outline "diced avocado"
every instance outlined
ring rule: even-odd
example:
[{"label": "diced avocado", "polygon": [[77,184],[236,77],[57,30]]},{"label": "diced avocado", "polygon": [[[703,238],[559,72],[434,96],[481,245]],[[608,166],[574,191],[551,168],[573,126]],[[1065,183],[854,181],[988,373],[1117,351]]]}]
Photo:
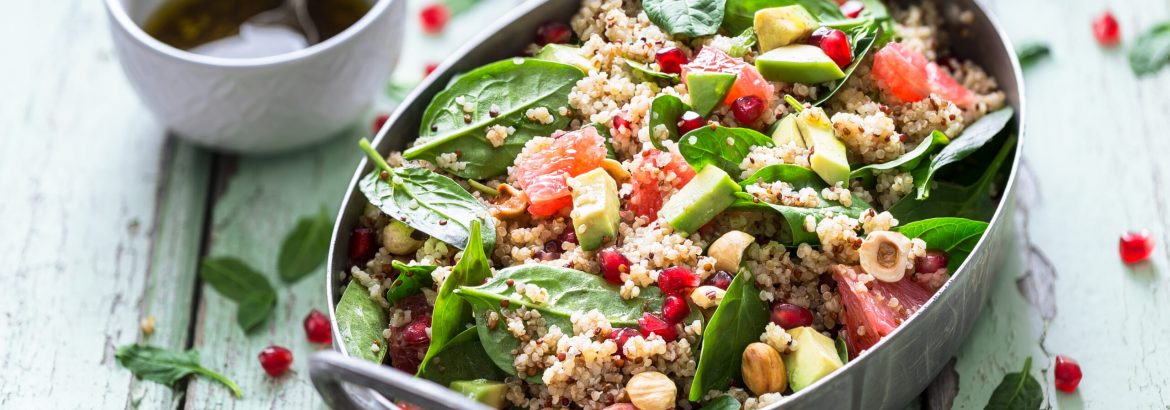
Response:
[{"label": "diced avocado", "polygon": [[739,185],[734,182],[726,172],[716,166],[709,165],[702,168],[699,173],[678,192],[673,195],[663,207],[658,215],[677,231],[688,234],[696,231],[728,207],[735,199],[734,194],[740,190]]},{"label": "diced avocado", "polygon": [[792,143],[801,148],[806,148],[805,142],[800,132],[797,119],[796,114],[787,114],[779,121],[771,134],[773,142],[778,146],[781,146]]},{"label": "diced avocado", "polygon": [[478,401],[488,406],[500,409],[504,408],[506,403],[505,397],[507,390],[507,385],[503,383],[484,379],[478,379],[469,381],[452,381],[449,388],[456,392]]},{"label": "diced avocado", "polygon": [[777,48],[769,51],[757,57],[755,62],[757,69],[766,80],[792,83],[817,84],[844,78],[845,74],[837,64],[818,47],[802,44],[796,44]]},{"label": "diced avocado", "polygon": [[581,248],[586,251],[598,250],[602,245],[616,237],[617,229],[620,221],[619,212],[620,207],[617,186],[613,178],[603,168],[597,168],[593,170],[569,179],[568,183],[572,191],[573,209],[570,214],[577,237]]},{"label": "diced avocado", "polygon": [[722,102],[735,82],[737,77],[733,74],[714,72],[691,72],[686,75],[685,80],[691,100],[691,108],[701,116],[706,116],[717,106]]},{"label": "diced avocado", "polygon": [[796,351],[784,353],[782,357],[788,376],[790,386],[795,393],[814,383],[844,365],[838,355],[834,341],[810,327],[797,327],[787,331],[796,344]]},{"label": "diced avocado", "polygon": [[586,73],[593,69],[593,65],[591,61],[583,56],[579,47],[560,44],[546,44],[534,57],[538,59],[556,62],[576,66]]},{"label": "diced avocado", "polygon": [[847,182],[851,171],[846,152],[845,144],[836,137],[829,119],[821,108],[809,108],[800,113],[797,118],[798,127],[807,147],[812,151],[809,160],[811,169],[819,175],[828,185],[833,185],[839,182]]},{"label": "diced avocado", "polygon": [[800,5],[791,5],[782,7],[767,8],[759,10],[754,14],[754,26],[761,52],[766,52],[773,49],[789,45],[803,40],[819,27],[819,21]]}]

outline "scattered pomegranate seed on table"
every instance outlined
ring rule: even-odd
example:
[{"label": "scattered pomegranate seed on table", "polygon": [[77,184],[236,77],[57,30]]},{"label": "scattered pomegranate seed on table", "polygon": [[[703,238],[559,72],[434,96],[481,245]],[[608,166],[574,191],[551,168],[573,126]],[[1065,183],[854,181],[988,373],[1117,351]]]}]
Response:
[{"label": "scattered pomegranate seed on table", "polygon": [[680,116],[678,123],[679,134],[684,135],[705,125],[702,117],[697,113],[693,111],[687,111]]},{"label": "scattered pomegranate seed on table", "polygon": [[681,74],[681,67],[688,62],[686,55],[681,49],[674,47],[668,47],[658,51],[655,56],[655,59],[661,72],[673,74]]},{"label": "scattered pomegranate seed on table", "polygon": [[811,326],[814,318],[812,312],[808,309],[797,305],[785,303],[780,303],[772,306],[771,317],[771,321],[782,328],[789,329],[805,326]]},{"label": "scattered pomegranate seed on table", "polygon": [[647,339],[652,333],[657,335],[668,342],[677,339],[677,332],[673,324],[668,323],[665,319],[647,312],[638,320],[640,334]]},{"label": "scattered pomegranate seed on table", "polygon": [[1149,232],[1145,230],[1133,231],[1124,233],[1121,237],[1119,243],[1119,251],[1122,261],[1127,264],[1133,264],[1144,261],[1149,258],[1154,248],[1154,241]]},{"label": "scattered pomegranate seed on table", "polygon": [[755,122],[764,111],[764,101],[758,97],[753,95],[748,95],[739,98],[733,101],[731,109],[734,116],[741,125],[747,125]]},{"label": "scattered pomegranate seed on table", "polygon": [[352,231],[349,239],[348,250],[349,256],[352,261],[359,262],[364,262],[373,257],[377,249],[375,246],[375,238],[376,234],[373,229],[365,227],[358,227]]},{"label": "scattered pomegranate seed on table", "polygon": [[430,34],[436,34],[442,31],[445,27],[450,18],[450,11],[447,6],[441,3],[437,3],[426,6],[421,10],[420,15],[421,25],[424,32]]},{"label": "scattered pomegranate seed on table", "polygon": [[662,310],[663,316],[669,323],[676,324],[682,322],[690,312],[689,306],[683,298],[677,295],[668,295],[664,300]]},{"label": "scattered pomegranate seed on table", "polygon": [[928,250],[924,256],[917,259],[915,263],[915,273],[934,273],[948,266],[949,258],[946,252],[935,250]]},{"label": "scattered pomegranate seed on table", "polygon": [[312,343],[325,344],[330,344],[332,339],[331,329],[331,325],[328,317],[316,309],[314,309],[303,319],[303,324],[306,334],[307,339]]},{"label": "scattered pomegranate seed on table", "polygon": [[292,364],[293,358],[292,352],[283,347],[272,345],[262,350],[258,356],[258,360],[267,374],[273,377],[277,377],[288,371]]},{"label": "scattered pomegranate seed on table", "polygon": [[701,285],[701,280],[699,276],[686,267],[682,266],[673,266],[660,271],[657,281],[658,285],[662,292],[667,295],[679,295],[688,293],[690,289]]},{"label": "scattered pomegranate seed on table", "polygon": [[841,68],[847,67],[852,61],[852,53],[848,38],[843,31],[836,29],[832,29],[823,27],[814,31],[809,40],[809,44],[820,48]]},{"label": "scattered pomegranate seed on table", "polygon": [[1117,21],[1113,14],[1109,11],[1105,11],[1093,21],[1092,28],[1094,36],[1100,45],[1108,47],[1116,45],[1120,43],[1120,29]]},{"label": "scattered pomegranate seed on table", "polygon": [[1075,391],[1081,380],[1083,375],[1079,364],[1073,359],[1059,354],[1055,359],[1055,366],[1054,371],[1055,385],[1059,390],[1070,393]]},{"label": "scattered pomegranate seed on table", "polygon": [[725,271],[718,271],[710,277],[707,281],[707,285],[715,286],[726,291],[733,279],[732,275]]},{"label": "scattered pomegranate seed on table", "polygon": [[621,273],[629,273],[630,261],[615,248],[607,248],[598,253],[599,262],[601,271],[605,280],[613,284],[618,285],[622,284]]},{"label": "scattered pomegranate seed on table", "polygon": [[537,31],[536,43],[541,46],[549,44],[563,44],[567,43],[571,40],[572,32],[570,27],[566,24],[562,22],[557,21],[546,23],[539,27]]},{"label": "scattered pomegranate seed on table", "polygon": [[854,0],[850,0],[840,4],[840,10],[846,17],[850,18],[854,18],[858,17],[865,8],[865,4],[860,1]]}]

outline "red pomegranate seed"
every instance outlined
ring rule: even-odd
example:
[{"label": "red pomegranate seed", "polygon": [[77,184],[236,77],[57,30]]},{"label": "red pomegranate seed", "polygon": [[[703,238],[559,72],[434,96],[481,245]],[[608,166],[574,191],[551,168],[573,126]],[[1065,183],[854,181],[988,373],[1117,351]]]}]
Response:
[{"label": "red pomegranate seed", "polygon": [[438,65],[437,63],[426,63],[424,67],[424,73],[427,77],[431,74],[437,69]]},{"label": "red pomegranate seed", "polygon": [[639,331],[631,328],[616,328],[611,331],[608,339],[614,340],[618,348],[618,354],[623,357],[625,356],[623,347],[630,338],[639,335]]},{"label": "red pomegranate seed", "polygon": [[733,101],[731,108],[733,114],[736,119],[741,125],[745,125],[753,123],[760,117],[764,110],[764,101],[757,96],[751,95],[738,98]]},{"label": "red pomegranate seed", "polygon": [[442,31],[450,18],[450,11],[446,5],[441,3],[436,3],[424,7],[420,13],[421,25],[424,32],[430,34],[436,34]]},{"label": "red pomegranate seed", "polygon": [[690,312],[688,303],[681,297],[677,295],[668,295],[664,300],[662,310],[663,316],[669,323],[676,324],[682,322]]},{"label": "red pomegranate seed", "polygon": [[1145,230],[1134,232],[1127,232],[1121,236],[1119,243],[1119,249],[1122,261],[1128,264],[1134,264],[1146,260],[1152,254],[1154,247],[1154,241],[1149,232]]},{"label": "red pomegranate seed", "polygon": [[841,4],[840,7],[842,14],[849,18],[857,18],[865,8],[865,4],[860,1],[854,0],[849,0]]},{"label": "red pomegranate seed", "polygon": [[622,273],[628,273],[630,268],[630,261],[615,248],[608,248],[599,252],[598,255],[601,271],[605,280],[613,284],[618,285],[623,283],[621,276]]},{"label": "red pomegranate seed", "polygon": [[649,338],[651,334],[656,334],[666,341],[674,341],[677,337],[677,332],[674,326],[661,317],[647,312],[638,320],[640,333],[644,337]]},{"label": "red pomegranate seed", "polygon": [[427,332],[427,328],[431,326],[431,315],[423,315],[416,318],[405,327],[403,329],[403,340],[406,345],[417,345],[430,342],[430,337]]},{"label": "red pomegranate seed", "polygon": [[849,65],[852,61],[853,57],[848,39],[844,32],[840,30],[822,27],[813,32],[808,43],[822,49],[839,67],[843,68]]},{"label": "red pomegranate seed", "polygon": [[780,303],[772,306],[771,321],[777,325],[785,329],[790,329],[805,326],[811,326],[814,318],[812,313],[809,309],[796,305],[785,303]]},{"label": "red pomegranate seed", "polygon": [[948,264],[949,258],[946,252],[935,250],[928,250],[924,256],[918,259],[915,263],[915,272],[924,274],[937,272],[941,269],[946,268]]},{"label": "red pomegranate seed", "polygon": [[1113,14],[1109,11],[1105,11],[1093,21],[1092,27],[1094,35],[1099,44],[1107,47],[1116,45],[1120,43],[1120,29],[1117,21]]},{"label": "red pomegranate seed", "polygon": [[558,22],[550,22],[543,25],[538,28],[537,33],[536,43],[541,46],[549,44],[562,44],[567,43],[571,40],[572,32],[570,27],[565,23],[557,21]]},{"label": "red pomegranate seed", "polygon": [[672,266],[661,271],[658,277],[658,285],[664,294],[669,295],[681,295],[693,288],[698,286],[702,283],[700,277],[689,269],[683,266]]},{"label": "red pomegranate seed", "polygon": [[623,128],[628,130],[631,129],[629,121],[622,116],[618,115],[613,117],[613,127],[615,130],[619,130]]},{"label": "red pomegranate seed", "polygon": [[1059,354],[1055,359],[1055,368],[1054,372],[1055,380],[1055,386],[1062,391],[1071,393],[1075,391],[1082,378],[1082,372],[1078,363],[1073,359]]},{"label": "red pomegranate seed", "polygon": [[372,127],[372,134],[377,135],[381,129],[386,123],[389,119],[389,113],[382,113],[377,116],[373,122]]},{"label": "red pomegranate seed", "polygon": [[703,118],[697,113],[693,111],[687,111],[681,115],[677,123],[680,135],[684,135],[703,126],[704,124]]},{"label": "red pomegranate seed", "polygon": [[681,74],[681,66],[688,62],[686,55],[681,49],[674,47],[668,47],[658,51],[654,57],[659,66],[661,72],[674,74]]},{"label": "red pomegranate seed", "polygon": [[375,242],[376,233],[373,229],[365,227],[358,227],[353,230],[350,235],[348,248],[349,252],[349,256],[352,261],[359,262],[363,262],[367,261],[374,256],[377,248]]},{"label": "red pomegranate seed", "polygon": [[326,344],[330,344],[332,339],[331,330],[331,325],[328,317],[318,310],[314,309],[303,319],[303,324],[306,334],[307,339],[313,343]]},{"label": "red pomegranate seed", "polygon": [[273,377],[277,377],[289,370],[293,361],[293,356],[290,350],[283,347],[272,345],[262,350],[258,356],[258,360],[267,374]]},{"label": "red pomegranate seed", "polygon": [[579,244],[577,236],[574,229],[570,228],[563,231],[557,238],[562,242],[566,242],[574,244]]},{"label": "red pomegranate seed", "polygon": [[707,284],[725,290],[729,287],[730,284],[733,279],[732,275],[725,271],[718,271],[707,280]]}]

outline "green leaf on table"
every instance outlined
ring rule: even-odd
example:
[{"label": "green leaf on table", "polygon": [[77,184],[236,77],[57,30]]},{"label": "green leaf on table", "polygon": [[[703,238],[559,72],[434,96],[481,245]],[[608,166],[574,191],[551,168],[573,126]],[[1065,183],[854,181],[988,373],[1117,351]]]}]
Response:
[{"label": "green leaf on table", "polygon": [[323,206],[316,215],[303,217],[298,221],[292,231],[287,234],[282,242],[278,258],[278,271],[283,281],[290,283],[297,281],[315,270],[325,262],[329,248],[333,221]]},{"label": "green leaf on table", "polygon": [[[402,153],[407,160],[422,159],[437,165],[440,155],[455,154],[466,167],[448,172],[467,179],[487,179],[504,174],[528,141],[537,136],[547,136],[569,125],[570,117],[558,114],[558,107],[569,107],[568,96],[578,80],[585,76],[580,69],[571,65],[530,58],[513,58],[482,66],[459,77],[445,90],[436,95],[424,113],[417,143]],[[487,139],[487,129],[495,125],[512,127],[516,130],[497,148]],[[553,118],[549,123],[531,120],[526,116],[529,109],[546,108]]]},{"label": "green leaf on table", "polygon": [[813,106],[818,106],[826,102],[842,89],[851,76],[864,61],[867,54],[879,43],[886,33],[882,22],[890,19],[880,20],[868,20],[868,23],[847,30],[851,43],[851,47],[854,55],[851,63],[844,71],[845,77],[828,84],[828,90],[813,102]]},{"label": "green leaf on table", "polygon": [[739,165],[755,146],[763,146],[770,147],[774,146],[772,139],[754,130],[745,128],[734,128],[718,126],[703,126],[688,133],[680,138],[679,145],[679,151],[689,165],[697,171],[708,165],[713,165],[722,169],[737,180],[742,173]]},{"label": "green leaf on table", "polygon": [[460,287],[482,283],[492,276],[491,263],[484,252],[480,240],[479,232],[481,228],[478,221],[472,221],[470,240],[461,258],[441,285],[435,300],[431,324],[430,345],[419,369],[420,374],[430,366],[432,358],[442,350],[449,341],[459,334],[472,319],[472,311],[470,305],[462,298],[454,294]]},{"label": "green leaf on table", "polygon": [[767,323],[770,316],[767,304],[759,299],[759,293],[749,272],[741,270],[732,281],[723,298],[703,330],[703,343],[689,397],[690,401],[700,401],[710,390],[722,391],[727,390],[733,379],[741,379],[740,373],[742,353],[750,343],[757,342]]},{"label": "green leaf on table", "polygon": [[868,178],[872,176],[874,171],[882,171],[896,169],[904,171],[910,171],[916,168],[920,164],[922,160],[928,158],[935,151],[949,143],[950,139],[944,134],[938,131],[934,131],[930,138],[924,138],[915,148],[892,160],[884,163],[866,165],[851,171],[850,178]]},{"label": "green leaf on table", "polygon": [[[354,278],[346,287],[335,309],[338,333],[341,337],[341,347],[351,356],[361,358],[374,363],[382,363],[389,346],[383,334],[384,330],[388,328],[388,316],[386,310],[371,299],[368,289]],[[374,345],[379,346],[375,351]]]},{"label": "green leaf on table", "polygon": [[1017,54],[1021,67],[1025,69],[1050,55],[1050,50],[1048,46],[1043,43],[1034,42],[1025,44],[1018,48]]},{"label": "green leaf on table", "polygon": [[753,47],[757,44],[758,40],[754,27],[750,27],[731,39],[731,46],[728,52],[729,56],[740,58],[752,51]]},{"label": "green leaf on table", "polygon": [[246,333],[255,330],[264,320],[270,316],[277,300],[275,292],[259,292],[249,296],[238,302],[237,313],[237,323]]},{"label": "green leaf on table", "polygon": [[907,237],[921,239],[926,242],[928,250],[940,250],[948,253],[948,268],[951,272],[955,272],[972,251],[988,227],[988,223],[961,218],[951,217],[943,217],[923,220],[907,224],[895,229]]},{"label": "green leaf on table", "polygon": [[231,257],[206,257],[202,262],[200,273],[202,279],[219,293],[227,298],[237,302],[237,321],[241,328],[247,333],[269,316],[278,296],[266,277],[241,260]]},{"label": "green leaf on table", "polygon": [[1014,110],[1010,107],[1006,107],[997,111],[989,113],[969,126],[959,136],[955,138],[932,159],[928,167],[920,167],[913,175],[918,199],[926,199],[930,194],[931,182],[935,173],[941,168],[965,158],[983,146],[1001,132],[1014,116]]},{"label": "green leaf on table", "polygon": [[757,201],[752,195],[745,192],[736,193],[737,199],[728,209],[740,211],[775,212],[782,216],[785,221],[782,240],[785,244],[796,245],[803,243],[817,244],[820,240],[816,232],[809,232],[804,229],[804,221],[810,215],[819,222],[827,212],[846,215],[855,219],[871,206],[853,193],[850,206],[844,206],[838,201],[830,201],[822,196],[822,189],[829,187],[815,172],[801,166],[786,164],[775,164],[761,169],[742,182],[741,186],[746,187],[760,182],[769,183],[782,181],[792,186],[793,190],[798,191],[805,187],[815,189],[819,203],[817,207],[801,207]]},{"label": "green leaf on table", "polygon": [[679,137],[678,119],[691,108],[675,95],[663,94],[654,98],[651,103],[650,116],[649,120],[650,140],[655,147],[660,150],[666,149],[663,145],[656,130],[658,130],[660,125],[666,129],[666,139],[677,141]]},{"label": "green leaf on table", "polygon": [[464,330],[448,342],[432,359],[436,364],[420,369],[418,376],[435,382],[447,387],[452,381],[463,380],[484,379],[498,381],[503,381],[507,374],[498,368],[488,355],[480,341],[478,329],[474,328],[469,328]]},{"label": "green leaf on table", "polygon": [[634,78],[643,82],[653,82],[664,81],[672,83],[678,83],[680,76],[677,74],[672,74],[654,70],[645,64],[630,60],[626,60],[626,65],[630,68]]},{"label": "green leaf on table", "polygon": [[1139,76],[1150,75],[1162,69],[1170,60],[1170,22],[1163,22],[1138,36],[1131,48],[1128,57],[1132,71]]},{"label": "green leaf on table", "polygon": [[387,301],[393,305],[398,301],[419,293],[423,288],[433,286],[433,281],[432,272],[438,268],[432,265],[408,265],[395,259],[392,263],[392,268],[398,271],[398,275],[388,288],[386,295]]},{"label": "green leaf on table", "polygon": [[138,378],[151,381],[172,387],[180,380],[192,374],[207,376],[221,383],[229,388],[237,398],[241,398],[242,394],[238,386],[232,381],[223,375],[204,367],[200,363],[199,353],[195,350],[190,350],[183,352],[172,351],[153,346],[132,344],[119,347],[115,354],[117,362],[124,368],[128,369]]},{"label": "green leaf on table", "polygon": [[729,33],[741,33],[748,28],[754,26],[754,16],[756,11],[766,8],[794,5],[801,5],[822,23],[846,19],[835,2],[826,0],[726,0],[722,27]]},{"label": "green leaf on table", "polygon": [[728,395],[724,395],[708,401],[699,409],[702,410],[740,410],[742,407],[741,403],[733,397]]},{"label": "green leaf on table", "polygon": [[[969,187],[947,182],[938,182],[929,198],[920,200],[908,194],[888,209],[893,216],[903,223],[925,219],[951,216],[984,221],[990,221],[999,203],[992,196],[992,186],[1003,165],[1014,151],[1016,140],[1013,136],[1001,147],[996,156],[986,167],[978,180]],[[922,164],[911,174],[917,179],[922,172],[926,164]]]},{"label": "green leaf on table", "polygon": [[1030,373],[1032,360],[1030,356],[1025,361],[1023,369],[1019,372],[1006,374],[1003,379],[993,392],[984,410],[1034,410],[1039,409],[1043,401],[1043,391],[1039,383]]},{"label": "green leaf on table", "polygon": [[643,0],[642,5],[649,20],[664,31],[672,35],[681,35],[690,38],[712,35],[717,32],[724,18],[724,0]]}]

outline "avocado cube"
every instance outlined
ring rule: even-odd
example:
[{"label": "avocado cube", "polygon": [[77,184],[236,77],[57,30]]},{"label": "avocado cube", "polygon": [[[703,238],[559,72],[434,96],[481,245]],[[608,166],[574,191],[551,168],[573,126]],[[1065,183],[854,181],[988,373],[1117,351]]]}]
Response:
[{"label": "avocado cube", "polygon": [[573,208],[570,214],[580,247],[587,252],[598,249],[607,242],[616,237],[617,229],[620,221],[619,212],[620,208],[617,185],[613,178],[603,168],[598,168],[569,179],[568,184],[572,190]]},{"label": "avocado cube", "polygon": [[691,72],[686,75],[685,80],[691,100],[691,108],[701,116],[706,116],[724,100],[737,78],[735,74],[716,72]]},{"label": "avocado cube", "polygon": [[506,400],[507,385],[503,383],[484,379],[478,379],[467,381],[452,381],[449,388],[454,391],[464,395],[488,406],[500,409],[505,408]]},{"label": "avocado cube", "polygon": [[668,200],[659,213],[659,217],[665,221],[677,231],[686,234],[693,233],[728,207],[735,199],[734,193],[741,191],[739,185],[734,182],[726,172],[716,166],[709,165],[702,168],[696,176]]},{"label": "avocado cube", "polygon": [[587,73],[594,68],[591,61],[583,56],[580,47],[558,44],[546,44],[533,58],[575,66]]},{"label": "avocado cube", "polygon": [[851,171],[847,156],[845,144],[837,138],[830,122],[823,110],[819,108],[809,108],[799,114],[797,124],[806,146],[813,151],[809,158],[810,168],[820,176],[828,185],[834,185],[838,182],[847,182]]},{"label": "avocado cube", "polygon": [[844,365],[837,353],[834,341],[810,327],[798,327],[786,330],[796,343],[796,351],[783,353],[782,357],[788,376],[789,384],[794,392],[801,391]]},{"label": "avocado cube", "polygon": [[754,14],[754,27],[761,52],[766,52],[773,49],[789,45],[806,39],[819,25],[819,21],[800,5],[790,5],[790,6],[767,8],[759,10]]},{"label": "avocado cube", "polygon": [[762,76],[767,80],[792,83],[817,84],[844,78],[845,74],[837,64],[818,47],[804,44],[796,44],[773,49],[757,57],[755,64]]},{"label": "avocado cube", "polygon": [[779,121],[771,134],[772,139],[776,146],[783,146],[789,144],[794,144],[798,147],[803,148],[807,148],[804,141],[803,137],[800,132],[797,118],[795,114],[787,114]]}]

